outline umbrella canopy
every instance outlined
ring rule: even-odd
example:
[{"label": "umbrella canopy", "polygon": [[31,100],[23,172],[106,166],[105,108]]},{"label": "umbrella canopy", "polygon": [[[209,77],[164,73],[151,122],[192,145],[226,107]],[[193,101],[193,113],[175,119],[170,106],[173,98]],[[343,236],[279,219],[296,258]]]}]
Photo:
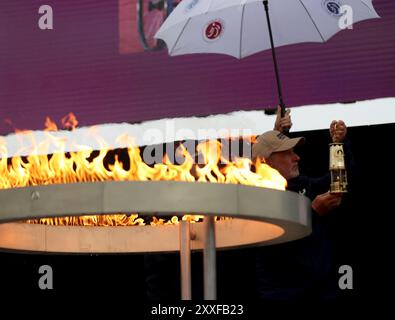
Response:
[{"label": "umbrella canopy", "polygon": [[[165,41],[169,51],[169,55],[178,55],[192,53],[220,53],[242,58],[271,48],[270,37],[266,16],[262,0],[183,0],[161,26],[155,37]],[[343,18],[342,6],[347,10],[353,23],[379,17],[372,5],[372,0],[274,0],[269,1],[271,25],[275,47],[304,42],[324,42],[343,29],[341,21]]]}]

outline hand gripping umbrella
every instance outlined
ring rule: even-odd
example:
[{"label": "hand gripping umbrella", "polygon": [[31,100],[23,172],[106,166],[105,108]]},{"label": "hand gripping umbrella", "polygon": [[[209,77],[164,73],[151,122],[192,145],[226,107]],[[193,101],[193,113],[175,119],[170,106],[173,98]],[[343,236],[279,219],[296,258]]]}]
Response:
[{"label": "hand gripping umbrella", "polygon": [[275,51],[275,47],[304,42],[324,42],[343,29],[348,24],[379,17],[372,5],[372,0],[275,0],[269,1],[265,0],[183,0],[170,15],[161,26],[155,37],[163,40],[167,44],[169,55],[177,55],[195,53],[220,53],[230,55],[240,59],[258,52],[271,48],[277,84],[279,103],[283,117],[285,111],[285,104],[283,100],[281,84]]}]

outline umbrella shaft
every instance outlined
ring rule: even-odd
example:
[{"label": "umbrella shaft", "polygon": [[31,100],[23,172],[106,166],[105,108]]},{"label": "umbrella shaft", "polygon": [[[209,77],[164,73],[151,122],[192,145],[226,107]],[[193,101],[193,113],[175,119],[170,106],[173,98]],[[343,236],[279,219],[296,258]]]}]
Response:
[{"label": "umbrella shaft", "polygon": [[267,21],[270,40],[271,46],[271,50],[274,64],[276,80],[277,82],[277,86],[279,99],[279,103],[281,108],[281,116],[283,117],[285,114],[285,105],[283,101],[281,83],[278,68],[277,61],[274,44],[272,33],[271,25],[270,21],[268,4],[268,0],[263,0],[263,4],[265,8]]}]

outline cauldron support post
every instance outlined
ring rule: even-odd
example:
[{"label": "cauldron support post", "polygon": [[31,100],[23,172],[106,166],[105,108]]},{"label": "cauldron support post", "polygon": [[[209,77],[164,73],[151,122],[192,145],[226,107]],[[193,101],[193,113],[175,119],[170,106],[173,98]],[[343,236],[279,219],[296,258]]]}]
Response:
[{"label": "cauldron support post", "polygon": [[190,225],[189,221],[185,221],[181,220],[179,224],[180,242],[180,247],[181,279],[181,300],[191,300],[192,296],[191,291],[191,254],[190,239],[191,241],[190,232]]},{"label": "cauldron support post", "polygon": [[204,271],[204,300],[216,300],[217,291],[216,282],[216,254],[215,231],[215,224],[214,217],[210,216],[205,216],[203,221],[204,237],[203,257]]}]

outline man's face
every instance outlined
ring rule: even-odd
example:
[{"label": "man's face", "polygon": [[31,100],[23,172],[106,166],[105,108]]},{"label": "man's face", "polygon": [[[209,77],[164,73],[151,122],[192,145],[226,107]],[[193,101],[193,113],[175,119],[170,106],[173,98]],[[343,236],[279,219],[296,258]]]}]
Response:
[{"label": "man's face", "polygon": [[290,150],[272,153],[268,159],[267,158],[267,163],[272,167],[278,170],[283,177],[287,180],[298,177],[299,175],[299,169],[298,164],[300,157],[295,153],[293,149]]}]

